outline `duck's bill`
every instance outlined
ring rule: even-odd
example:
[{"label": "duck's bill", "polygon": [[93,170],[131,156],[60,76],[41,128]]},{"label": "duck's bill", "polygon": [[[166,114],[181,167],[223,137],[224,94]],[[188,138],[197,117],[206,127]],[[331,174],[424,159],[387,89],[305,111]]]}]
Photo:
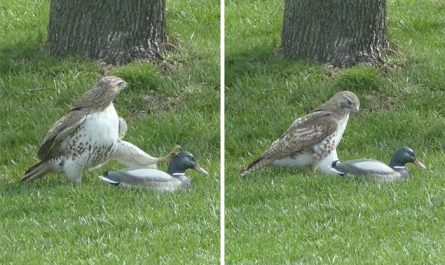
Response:
[{"label": "duck's bill", "polygon": [[413,161],[414,164],[420,168],[425,169],[426,169],[426,167],[423,163],[416,159],[416,160]]},{"label": "duck's bill", "polygon": [[203,168],[199,165],[197,164],[194,168],[195,170],[205,175],[208,175],[208,172]]}]

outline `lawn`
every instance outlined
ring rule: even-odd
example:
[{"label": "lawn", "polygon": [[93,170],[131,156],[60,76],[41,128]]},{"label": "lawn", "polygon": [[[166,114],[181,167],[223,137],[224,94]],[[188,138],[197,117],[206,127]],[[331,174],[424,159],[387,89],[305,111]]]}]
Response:
[{"label": "lawn", "polygon": [[[219,3],[211,0],[179,1],[167,1],[168,36],[172,48],[165,60],[174,67],[167,71],[150,64],[138,62],[118,67],[109,67],[80,58],[54,58],[48,55],[45,47],[49,0],[18,1],[2,0],[0,6],[0,146],[0,264],[191,264],[217,264],[219,257],[219,87]],[[206,177],[193,172],[189,173],[193,181],[192,189],[172,194],[162,194],[146,189],[126,189],[109,186],[99,180],[97,176],[106,170],[115,170],[123,166],[113,161],[99,169],[86,172],[81,186],[71,185],[64,176],[51,174],[36,182],[24,185],[18,182],[27,168],[37,162],[36,153],[40,142],[54,122],[63,115],[82,93],[92,87],[103,74],[118,75],[128,82],[129,88],[121,93],[115,102],[118,113],[127,120],[129,128],[125,138],[155,156],[165,155],[176,143],[194,154],[210,175]]]},{"label": "lawn", "polygon": [[[290,62],[280,59],[279,51],[283,3],[271,0],[259,1],[226,0],[226,88],[225,139],[226,169],[225,182],[226,264],[445,264],[445,166],[443,162],[445,145],[445,1],[423,0],[388,1],[389,37],[392,53],[384,65],[377,67],[362,65],[347,69],[335,69],[327,66],[305,61]],[[356,92],[361,101],[361,113],[352,116],[338,151],[340,158],[345,160],[365,157],[388,161],[395,149],[404,146],[411,146],[429,169],[423,171],[410,164],[411,177],[408,181],[384,184],[368,179],[355,180],[312,173],[308,170],[266,168],[243,178],[238,174],[285,131],[294,119],[309,112],[341,89]]]}]

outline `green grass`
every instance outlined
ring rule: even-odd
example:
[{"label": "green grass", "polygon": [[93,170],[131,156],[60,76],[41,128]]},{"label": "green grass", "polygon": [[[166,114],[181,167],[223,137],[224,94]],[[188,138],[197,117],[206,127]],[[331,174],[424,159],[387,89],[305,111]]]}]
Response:
[{"label": "green grass", "polygon": [[[282,3],[270,0],[260,1],[226,0],[226,151],[226,213],[226,264],[445,264],[445,188],[444,167],[445,125],[445,2],[434,0],[422,0],[388,1],[389,35],[391,48],[395,51],[383,67],[358,66],[348,69],[340,70],[306,61],[288,62],[279,57],[280,36],[282,23]],[[422,171],[410,165],[411,178],[404,182],[381,184],[371,180],[354,180],[316,174],[304,169],[264,169],[245,178],[238,177],[240,172],[266,149],[298,117],[308,113],[339,90],[350,90],[355,92],[361,100],[361,113],[352,117],[338,150],[340,158],[344,160],[366,157],[387,161],[397,147],[410,146],[415,150],[419,159],[427,164],[428,170]]]},{"label": "green grass", "polygon": [[[167,12],[169,39],[173,48],[168,54],[166,60],[175,67],[166,72],[155,66],[136,62],[122,67],[103,68],[94,62],[79,58],[52,58],[44,49],[48,17],[49,0],[17,1],[5,0],[0,3],[0,132],[0,218],[0,264],[190,264],[191,260],[199,264],[217,264],[219,256],[219,39],[219,3],[208,0],[182,1],[167,1]],[[35,163],[38,144],[55,121],[62,116],[83,92],[93,86],[104,72],[120,76],[129,83],[129,88],[114,101],[119,114],[127,120],[129,129],[125,138],[155,156],[164,155],[176,143],[195,154],[200,162],[211,173],[207,178],[190,171],[194,186],[190,190],[173,194],[161,194],[145,189],[120,189],[106,185],[96,177],[105,170],[122,168],[117,162],[111,162],[100,169],[84,173],[82,186],[72,186],[63,175],[51,175],[28,185],[17,183],[27,168]]]}]

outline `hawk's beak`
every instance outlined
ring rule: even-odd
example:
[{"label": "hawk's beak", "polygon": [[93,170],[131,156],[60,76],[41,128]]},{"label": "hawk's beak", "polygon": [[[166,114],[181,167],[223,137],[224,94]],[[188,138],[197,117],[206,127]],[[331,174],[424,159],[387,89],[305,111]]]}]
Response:
[{"label": "hawk's beak", "polygon": [[413,165],[414,164],[420,168],[425,169],[426,169],[426,167],[423,163],[416,159],[416,160],[413,161]]},{"label": "hawk's beak", "polygon": [[198,164],[196,164],[194,168],[195,170],[205,175],[208,175],[208,172]]},{"label": "hawk's beak", "polygon": [[353,112],[359,112],[359,105],[355,104],[357,105],[354,105]]}]

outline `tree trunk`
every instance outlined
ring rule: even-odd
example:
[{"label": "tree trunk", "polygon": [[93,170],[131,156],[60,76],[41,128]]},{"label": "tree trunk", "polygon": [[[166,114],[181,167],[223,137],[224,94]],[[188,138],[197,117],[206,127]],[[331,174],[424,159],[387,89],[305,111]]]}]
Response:
[{"label": "tree trunk", "polygon": [[105,1],[83,0],[51,0],[48,32],[48,40],[50,53],[56,56],[78,55],[94,59],[99,59],[112,64],[120,64],[129,62],[135,59],[144,59],[155,60],[162,59],[165,51],[167,40],[165,30],[165,0],[111,0]]},{"label": "tree trunk", "polygon": [[285,4],[282,37],[282,48],[283,56],[288,59],[307,58],[324,63],[329,63],[338,67],[347,67],[362,62],[378,63],[383,61],[387,49],[386,12],[386,0],[286,0]]}]

